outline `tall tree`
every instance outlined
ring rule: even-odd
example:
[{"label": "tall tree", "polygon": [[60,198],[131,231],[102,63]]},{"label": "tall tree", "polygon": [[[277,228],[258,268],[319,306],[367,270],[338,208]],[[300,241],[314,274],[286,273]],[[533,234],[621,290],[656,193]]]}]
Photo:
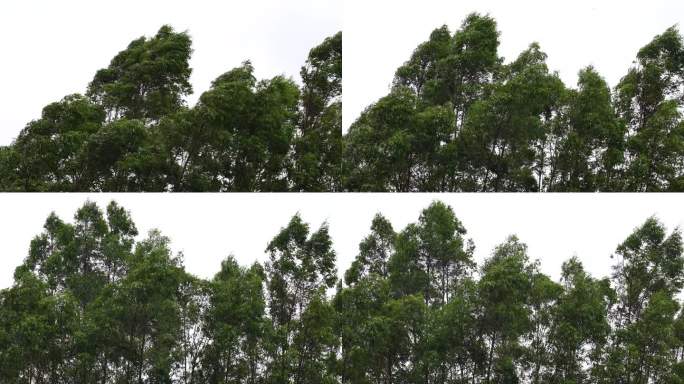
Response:
[{"label": "tall tree", "polygon": [[20,157],[14,165],[16,174],[16,183],[22,190],[29,191],[61,190],[74,191],[82,190],[92,183],[88,170],[91,166],[83,156],[82,151],[90,136],[99,131],[105,118],[105,113],[102,108],[81,95],[75,94],[66,97],[60,101],[49,105],[44,108],[40,119],[30,122],[21,132],[12,145],[12,151]]},{"label": "tall tree", "polygon": [[[236,191],[273,191],[286,190],[288,186],[284,171],[290,143],[293,137],[296,121],[299,90],[293,81],[280,77],[258,82],[253,75],[254,69],[248,61],[241,66],[218,77],[212,84],[212,88],[201,95],[198,105],[198,125],[208,130],[209,141],[205,142],[202,155],[208,155],[209,164],[205,168],[208,172],[209,181],[221,190]],[[189,145],[203,145],[193,143]]]},{"label": "tall tree", "polygon": [[341,141],[342,130],[341,123],[342,101],[342,31],[328,38],[311,50],[306,63],[300,73],[304,84],[302,89],[301,102],[302,111],[294,144],[294,169],[290,171],[294,190],[305,191],[336,191],[340,189]]},{"label": "tall tree", "polygon": [[585,383],[590,382],[591,372],[586,366],[586,362],[596,361],[606,343],[611,330],[608,320],[608,312],[614,300],[614,294],[607,279],[596,280],[587,273],[577,258],[573,258],[563,263],[561,281],[563,291],[551,313],[551,327],[548,337],[550,353],[549,369],[546,373],[545,379],[553,383],[561,383],[570,381],[578,383]]},{"label": "tall tree", "polygon": [[441,305],[448,301],[452,289],[460,279],[467,277],[474,265],[472,258],[473,246],[462,237],[467,232],[450,207],[441,202],[434,202],[422,212],[418,223],[410,225],[398,236],[395,253],[390,261],[390,278],[398,295],[420,293],[427,304]]},{"label": "tall tree", "polygon": [[592,191],[608,189],[621,189],[619,185],[624,152],[624,126],[618,119],[613,107],[609,87],[592,66],[580,71],[577,90],[570,98],[565,120],[561,125],[563,130],[557,153],[552,165],[550,189],[560,191]]},{"label": "tall tree", "polygon": [[295,215],[286,227],[275,236],[266,249],[270,258],[266,266],[267,276],[268,305],[274,334],[270,352],[272,356],[268,371],[271,382],[287,382],[291,377],[295,384],[310,382],[305,373],[321,362],[314,359],[309,359],[306,355],[306,348],[322,348],[316,340],[312,346],[302,342],[302,324],[305,320],[309,306],[314,301],[320,302],[320,296],[327,289],[332,288],[337,280],[335,262],[335,254],[329,234],[327,224],[322,225],[317,231],[309,234],[309,225],[304,223],[299,215]]},{"label": "tall tree", "polygon": [[478,283],[479,318],[478,323],[485,348],[485,354],[482,364],[482,376],[485,383],[516,383],[521,381],[520,363],[524,352],[520,337],[532,330],[532,311],[528,305],[530,293],[533,288],[533,277],[536,273],[536,264],[531,264],[528,258],[526,245],[519,242],[517,237],[513,236],[494,250],[492,257],[486,261],[482,267],[482,276]]},{"label": "tall tree", "polygon": [[684,105],[684,94],[681,89],[684,82],[684,44],[681,36],[675,27],[671,27],[640,50],[637,56],[637,63],[620,82],[616,88],[617,98],[616,104],[621,117],[628,124],[627,154],[628,168],[627,189],[633,191],[656,191],[679,187],[679,180],[682,175],[681,159],[684,152],[684,127],[679,109]]},{"label": "tall tree", "polygon": [[345,281],[348,285],[352,285],[357,282],[365,276],[374,275],[384,278],[388,277],[388,261],[394,251],[394,245],[396,234],[391,224],[385,217],[378,213],[374,217],[371,226],[371,232],[359,245],[359,252],[349,269],[345,273]]},{"label": "tall tree", "polygon": [[263,294],[264,273],[262,268],[258,263],[247,269],[239,266],[232,256],[222,262],[221,270],[212,280],[210,302],[206,317],[205,331],[211,342],[201,364],[203,368],[203,379],[209,383],[220,383],[237,382],[253,384],[261,382],[264,348],[264,338],[267,331],[267,320],[265,316],[266,303]]},{"label": "tall tree", "polygon": [[615,257],[618,263],[614,266],[613,279],[617,296],[617,303],[611,315],[615,327],[602,376],[613,382],[617,380],[632,383],[666,380],[672,374],[669,369],[673,356],[671,352],[675,344],[673,333],[674,320],[680,306],[674,299],[683,287],[684,260],[681,235],[678,229],[668,236],[663,225],[654,218],[649,218],[645,223],[634,231],[617,249]]}]

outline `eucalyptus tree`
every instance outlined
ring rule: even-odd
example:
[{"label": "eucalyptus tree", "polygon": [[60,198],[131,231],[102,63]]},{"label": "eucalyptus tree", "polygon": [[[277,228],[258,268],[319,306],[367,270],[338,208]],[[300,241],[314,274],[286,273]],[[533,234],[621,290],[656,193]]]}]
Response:
[{"label": "eucalyptus tree", "polygon": [[[82,95],[75,94],[67,96],[60,101],[50,104],[43,109],[41,118],[30,122],[20,133],[8,151],[16,156],[13,162],[5,164],[4,171],[14,171],[15,186],[25,191],[64,190],[70,191],[81,190],[91,183],[90,171],[94,165],[86,162],[82,155],[83,148],[88,141],[90,136],[99,131],[105,119],[105,110]],[[13,188],[8,185],[4,189]]]},{"label": "eucalyptus tree", "polygon": [[[311,316],[328,316],[326,300],[322,298],[326,289],[333,288],[337,280],[337,270],[335,264],[336,255],[332,245],[327,224],[323,224],[318,230],[310,234],[309,225],[303,222],[299,215],[295,215],[285,227],[275,236],[266,249],[269,255],[269,261],[266,265],[268,311],[270,315],[273,335],[269,345],[270,360],[267,369],[269,382],[280,382],[307,383],[315,381],[310,375],[312,371],[318,369],[321,375],[319,379],[327,381],[328,373],[320,370],[322,356],[308,356],[311,348],[331,350],[330,340],[325,333],[333,330],[317,330],[312,336],[304,327]],[[331,328],[333,322],[325,320]]]},{"label": "eucalyptus tree", "polygon": [[197,107],[199,121],[195,122],[205,130],[208,141],[204,143],[203,155],[207,156],[205,171],[205,177],[220,190],[231,191],[270,191],[287,190],[288,184],[284,172],[290,143],[294,134],[296,123],[299,89],[293,81],[282,77],[257,82],[252,65],[247,61],[241,66],[223,74],[213,81],[211,89],[201,95]]},{"label": "eucalyptus tree", "polygon": [[473,245],[462,237],[467,232],[461,223],[456,217],[451,207],[437,201],[433,203],[421,213],[418,223],[409,224],[399,235],[395,246],[396,250],[389,263],[390,279],[394,285],[398,295],[420,293],[427,305],[441,305],[447,302],[452,291],[458,284],[460,280],[469,274],[474,266],[472,259]]},{"label": "eucalyptus tree", "polygon": [[303,191],[336,191],[340,189],[340,174],[342,143],[341,115],[342,111],[342,31],[325,39],[321,44],[311,49],[306,63],[300,72],[303,83],[301,94],[301,114],[294,141],[293,163],[290,172],[294,190]]},{"label": "eucalyptus tree", "polygon": [[421,44],[413,53],[410,59],[396,71],[393,87],[391,93],[368,108],[350,128],[343,147],[343,181],[346,189],[378,191],[453,190],[459,188],[454,184],[455,172],[451,169],[455,161],[456,144],[454,140],[463,125],[467,111],[475,100],[488,92],[489,85],[493,80],[501,62],[497,54],[498,34],[494,20],[486,16],[471,13],[453,37],[446,26],[433,30],[428,41]]},{"label": "eucalyptus tree", "polygon": [[548,337],[550,355],[549,368],[545,375],[547,381],[553,383],[561,383],[569,381],[580,383],[591,383],[592,369],[606,345],[611,332],[611,328],[608,317],[609,311],[615,300],[615,294],[608,279],[595,279],[588,274],[581,263],[576,257],[564,262],[562,268],[561,283],[563,290],[551,312],[551,327]]},{"label": "eucalyptus tree", "polygon": [[88,88],[87,94],[96,102],[104,107],[107,112],[109,121],[121,118],[154,121],[179,109],[183,104],[183,97],[193,92],[189,81],[191,73],[189,62],[191,51],[191,38],[186,32],[176,33],[171,26],[166,25],[161,27],[155,36],[151,38],[141,37],[131,42],[126,49],[118,53],[107,68],[98,70]]},{"label": "eucalyptus tree", "polygon": [[265,278],[263,269],[258,263],[249,268],[240,267],[232,256],[222,262],[221,268],[210,284],[210,293],[208,306],[204,319],[204,332],[208,341],[201,358],[202,380],[208,383],[218,383],[237,382],[253,384],[263,381],[263,356],[265,352],[265,338],[269,330],[266,315],[266,303],[263,292]]},{"label": "eucalyptus tree", "polygon": [[675,27],[671,27],[662,34],[657,36],[638,52],[636,64],[620,82],[616,88],[616,105],[621,117],[626,123],[628,128],[627,147],[627,184],[626,189],[634,191],[654,191],[672,189],[681,189],[684,126],[682,122],[681,109],[684,104],[684,94],[681,89],[684,84],[684,44],[681,36]]},{"label": "eucalyptus tree", "polygon": [[615,329],[611,336],[610,345],[606,348],[605,361],[598,375],[601,379],[612,382],[641,383],[673,380],[672,366],[676,357],[672,352],[677,343],[674,333],[675,318],[679,310],[677,296],[684,285],[683,275],[684,261],[681,234],[678,229],[668,235],[664,226],[654,218],[649,218],[644,224],[636,229],[617,249],[614,257],[617,261],[612,276],[612,280],[616,293],[616,303],[611,312],[611,319]]},{"label": "eucalyptus tree", "polygon": [[511,236],[507,241],[496,247],[490,259],[486,260],[481,271],[482,276],[478,282],[478,314],[477,321],[485,351],[482,362],[481,377],[484,383],[500,382],[505,383],[514,383],[523,380],[520,367],[525,351],[521,341],[522,336],[531,331],[533,326],[532,311],[529,305],[529,297],[533,288],[533,281],[537,266],[529,261],[527,254],[527,246],[519,241],[515,236]]},{"label": "eucalyptus tree", "polygon": [[394,246],[396,234],[391,224],[383,215],[378,213],[374,217],[371,226],[371,233],[363,239],[359,246],[359,252],[349,269],[345,273],[345,281],[347,285],[352,285],[367,276],[376,275],[382,278],[386,278],[389,272],[387,263],[394,251]]},{"label": "eucalyptus tree", "polygon": [[451,131],[452,137],[457,134],[465,119],[466,114],[473,102],[483,96],[487,91],[488,86],[494,79],[502,60],[498,55],[499,35],[493,18],[473,13],[466,17],[461,26],[452,36],[446,26],[434,30],[431,34],[429,40],[419,45],[407,62],[397,69],[394,84],[409,86],[422,100],[431,105],[450,105],[455,115],[455,121]]},{"label": "eucalyptus tree", "polygon": [[557,153],[551,166],[549,189],[556,191],[581,191],[592,192],[598,190],[610,190],[621,189],[622,168],[624,161],[624,125],[619,119],[613,107],[610,90],[604,79],[596,71],[592,66],[579,71],[578,89],[569,96],[567,111],[560,127],[562,131]]}]

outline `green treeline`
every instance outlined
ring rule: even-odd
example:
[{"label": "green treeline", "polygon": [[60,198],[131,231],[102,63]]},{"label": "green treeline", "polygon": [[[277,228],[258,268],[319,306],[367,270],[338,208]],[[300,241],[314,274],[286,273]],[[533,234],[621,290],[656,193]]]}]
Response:
[{"label": "green treeline", "polygon": [[546,55],[536,42],[507,65],[498,53],[499,37],[495,19],[471,13],[453,35],[445,25],[433,31],[428,40],[417,47],[409,59],[396,71],[391,92],[366,109],[343,137],[343,188],[354,191],[683,191],[684,186],[684,43],[676,27],[671,27],[640,50],[632,67],[612,91],[592,66],[581,70],[576,88],[568,88],[546,65]]},{"label": "green treeline", "polygon": [[9,191],[330,191],[340,190],[341,126],[342,34],[338,33],[311,50],[301,73],[303,85],[301,89],[293,80],[281,76],[257,81],[249,61],[219,76],[194,107],[185,106],[184,97],[191,93],[189,58],[192,52],[190,36],[186,33],[176,33],[170,26],[163,26],[154,37],[136,39],[114,57],[108,67],[97,71],[85,95],[75,94],[44,107],[41,118],[28,123],[11,145],[0,148],[0,190]]},{"label": "green treeline", "polygon": [[0,291],[0,383],[375,383],[379,384],[426,383],[684,383],[684,322],[678,296],[684,283],[684,261],[680,230],[669,233],[654,217],[647,220],[616,247],[613,271],[609,278],[592,277],[576,257],[564,262],[559,282],[543,274],[537,261],[529,260],[526,246],[513,235],[495,249],[480,266],[473,259],[474,246],[451,208],[438,201],[423,210],[417,221],[397,232],[380,213],[373,219],[369,234],[359,245],[359,253],[342,280],[338,278],[335,253],[326,223],[314,232],[296,215],[266,246],[269,261],[241,267],[231,256],[222,263],[219,272],[209,281],[185,273],[181,255],[172,255],[167,238],[152,230],[145,240],[135,241],[138,233],[129,213],[112,201],[104,213],[93,203],[86,203],[68,224],[53,214],[48,217],[43,232],[32,240],[26,261],[16,269],[14,286]]}]

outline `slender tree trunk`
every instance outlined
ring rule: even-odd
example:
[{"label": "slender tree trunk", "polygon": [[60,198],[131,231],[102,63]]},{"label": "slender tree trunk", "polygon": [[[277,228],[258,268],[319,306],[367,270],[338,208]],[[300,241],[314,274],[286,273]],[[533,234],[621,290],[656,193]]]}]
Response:
[{"label": "slender tree trunk", "polygon": [[490,338],[490,347],[488,355],[488,362],[487,366],[486,383],[488,384],[490,383],[491,375],[491,371],[493,360],[493,356],[496,337],[496,333],[494,333]]}]

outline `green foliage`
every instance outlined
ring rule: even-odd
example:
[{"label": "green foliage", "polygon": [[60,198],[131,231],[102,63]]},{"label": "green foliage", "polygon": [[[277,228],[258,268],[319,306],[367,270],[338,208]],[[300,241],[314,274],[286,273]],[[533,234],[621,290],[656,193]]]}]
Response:
[{"label": "green foliage", "polygon": [[193,92],[189,81],[191,70],[188,64],[191,53],[191,40],[187,33],[175,33],[170,26],[165,25],[161,27],[155,36],[149,39],[142,37],[131,42],[126,50],[122,51],[113,58],[108,68],[98,70],[88,89],[88,95],[103,106],[107,110],[110,120],[119,118],[156,120],[175,111],[183,104],[183,96]]},{"label": "green foliage", "polygon": [[309,236],[309,226],[302,221],[299,215],[295,215],[290,222],[269,244],[267,248],[270,258],[266,268],[268,279],[267,289],[273,333],[270,348],[271,361],[267,366],[268,382],[317,383],[326,383],[332,380],[323,369],[331,358],[334,362],[334,337],[332,336],[334,320],[334,314],[325,302],[325,290],[333,287],[337,279],[337,271],[335,265],[335,254],[326,224]]},{"label": "green foliage", "polygon": [[78,190],[89,183],[89,176],[83,160],[83,153],[90,137],[99,131],[105,119],[105,113],[102,108],[81,95],[71,95],[65,97],[62,101],[51,104],[44,108],[41,119],[33,121],[23,129],[12,146],[6,147],[6,151],[12,151],[16,156],[4,171],[13,174],[10,180],[14,179],[14,186],[7,184],[7,188],[14,188],[27,191],[62,190],[71,191]]},{"label": "green foliage", "polygon": [[185,272],[181,255],[173,256],[168,239],[155,230],[141,240],[129,213],[112,201],[105,211],[89,201],[77,211],[72,224],[50,214],[42,232],[32,240],[25,262],[16,269],[14,285],[0,291],[0,381],[11,383],[246,383],[250,384],[417,383],[680,383],[684,377],[684,316],[679,299],[684,283],[684,247],[679,229],[669,233],[655,218],[650,218],[616,247],[614,273],[608,278],[592,278],[575,256],[564,263],[558,283],[541,272],[539,262],[529,259],[526,245],[511,235],[478,267],[472,259],[473,245],[464,239],[466,230],[449,206],[436,201],[422,211],[418,219],[397,233],[386,218],[376,215],[343,282],[339,281],[332,241],[326,223],[313,233],[298,214],[268,243],[266,265],[240,266],[232,255],[225,259],[216,275],[207,281]]},{"label": "green foliage", "polygon": [[377,275],[384,278],[388,276],[388,261],[390,256],[394,250],[394,245],[396,234],[390,222],[380,214],[376,214],[371,225],[371,232],[359,245],[359,253],[345,274],[345,281],[348,285],[352,285],[356,283],[365,276],[372,275]]},{"label": "green foliage", "polygon": [[684,106],[684,45],[682,36],[673,26],[639,51],[636,64],[612,91],[591,66],[580,71],[577,89],[569,89],[546,65],[546,55],[536,42],[508,64],[498,55],[499,35],[493,18],[474,13],[468,16],[453,35],[445,25],[434,30],[427,41],[419,45],[407,61],[397,69],[390,93],[367,108],[352,125],[342,141],[342,188],[351,191],[681,191],[684,174],[684,135],[681,111]]},{"label": "green foliage", "polygon": [[[495,249],[491,258],[484,262],[477,279],[466,272],[475,265],[468,258],[472,246],[464,247],[464,229],[449,207],[438,202],[425,209],[418,220],[396,234],[381,215],[374,218],[370,235],[361,242],[359,254],[346,274],[347,286],[339,285],[333,302],[340,315],[338,326],[340,341],[339,381],[353,383],[391,382],[396,383],[503,383],[678,382],[681,357],[681,314],[676,296],[681,290],[682,241],[678,231],[669,236],[657,221],[649,219],[618,247],[618,254],[627,261],[618,263],[613,279],[596,279],[590,276],[575,257],[564,263],[560,283],[555,282],[540,272],[538,263],[528,259],[526,245],[513,236]],[[445,296],[440,296],[440,262],[445,262],[456,272]],[[629,326],[619,319],[625,312],[625,308],[634,308],[644,320]],[[625,292],[640,292],[632,304],[623,304]],[[382,270],[383,260],[388,260],[386,274]],[[392,247],[383,241],[394,238]],[[645,292],[655,292],[645,301]]]},{"label": "green foliage", "polygon": [[185,99],[192,91],[190,76],[191,39],[187,32],[175,32],[170,26],[163,26],[154,37],[136,39],[114,57],[108,67],[97,71],[85,95],[71,95],[44,108],[42,117],[29,123],[10,146],[0,147],[0,190],[13,191],[332,191],[340,190],[341,139],[342,33],[337,33],[312,49],[301,73],[303,84],[301,88],[291,79],[281,76],[257,81],[250,61],[219,76],[193,107],[186,106]]},{"label": "green foliage", "polygon": [[265,301],[263,295],[263,274],[260,266],[256,264],[250,269],[241,268],[233,258],[230,257],[222,263],[222,269],[215,277],[210,286],[210,302],[204,318],[206,337],[214,341],[206,349],[197,365],[202,368],[201,378],[209,383],[234,382],[257,383],[261,374],[260,361],[265,346],[263,340],[268,330],[265,314]]},{"label": "green foliage", "polygon": [[301,191],[337,191],[341,189],[340,178],[342,131],[341,123],[342,105],[342,33],[338,32],[310,51],[306,64],[300,72],[304,83],[301,100],[302,111],[294,145],[293,163],[290,171],[294,184],[293,189]]},{"label": "green foliage", "polygon": [[345,182],[350,189],[362,191],[405,191],[429,189],[441,182],[434,174],[433,170],[442,162],[446,155],[439,150],[441,143],[447,140],[453,128],[454,114],[449,108],[438,106],[422,110],[418,98],[408,87],[396,87],[389,95],[367,109],[363,116],[353,124],[345,137],[344,156],[349,163],[345,165]]},{"label": "green foliage", "polygon": [[191,185],[208,185],[210,189],[216,188],[227,191],[284,190],[288,189],[288,182],[283,173],[296,121],[299,90],[292,81],[279,77],[257,83],[250,62],[244,62],[243,66],[232,70],[218,77],[212,84],[212,88],[201,96],[194,115],[190,117],[195,119],[192,125],[202,127],[201,132],[190,132],[190,138],[182,137],[187,127],[179,126],[184,131],[175,133],[172,121],[165,126],[165,133],[189,142],[193,152],[186,151],[183,167],[179,172],[174,190],[195,189]]}]

